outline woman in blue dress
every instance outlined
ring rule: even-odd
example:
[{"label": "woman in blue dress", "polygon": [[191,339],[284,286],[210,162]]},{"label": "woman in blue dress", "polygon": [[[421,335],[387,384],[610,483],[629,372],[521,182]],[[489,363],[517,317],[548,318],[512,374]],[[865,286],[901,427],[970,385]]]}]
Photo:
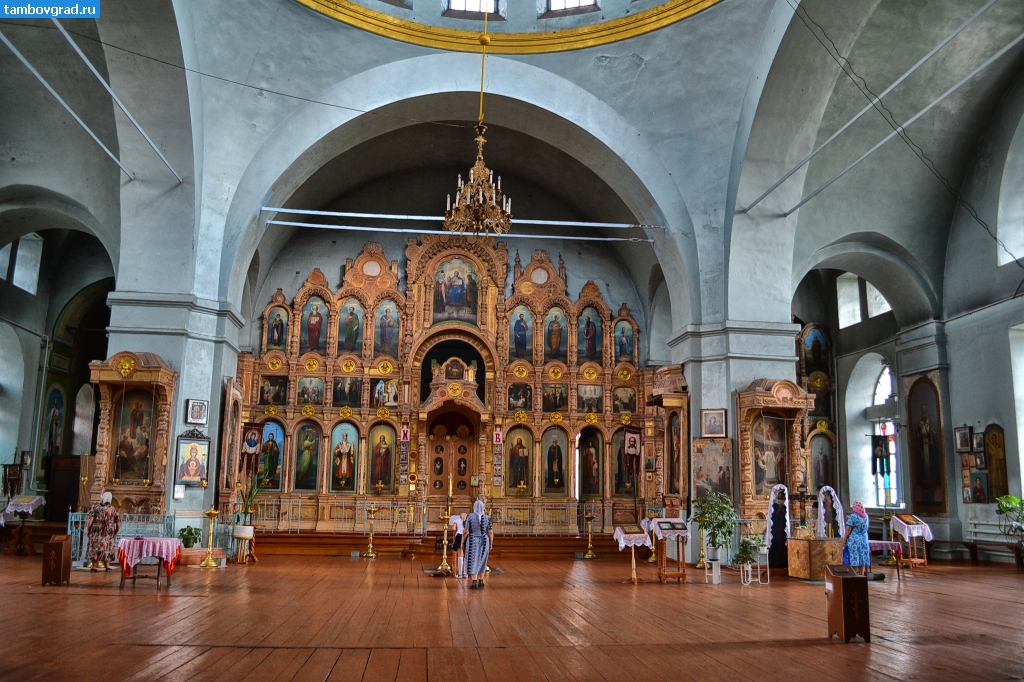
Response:
[{"label": "woman in blue dress", "polygon": [[483,500],[474,501],[473,513],[468,515],[465,521],[464,534],[464,547],[466,566],[466,571],[473,582],[469,589],[480,589],[484,587],[483,579],[487,566],[489,551],[493,543],[493,531],[490,517],[486,514]]},{"label": "woman in blue dress", "polygon": [[870,554],[868,538],[869,519],[863,504],[859,501],[855,501],[852,506],[852,512],[846,520],[846,526],[844,556],[844,563],[855,568],[860,567],[862,573],[866,575],[870,566]]}]

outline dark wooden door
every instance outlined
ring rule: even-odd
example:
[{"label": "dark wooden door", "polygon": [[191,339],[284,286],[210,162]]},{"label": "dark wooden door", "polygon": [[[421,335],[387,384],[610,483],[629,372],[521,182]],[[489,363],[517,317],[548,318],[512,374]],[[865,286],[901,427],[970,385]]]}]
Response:
[{"label": "dark wooden door", "polygon": [[49,491],[47,496],[46,513],[46,521],[61,522],[67,522],[69,509],[77,509],[80,483],[80,457],[71,456],[65,457],[52,457],[50,464]]}]

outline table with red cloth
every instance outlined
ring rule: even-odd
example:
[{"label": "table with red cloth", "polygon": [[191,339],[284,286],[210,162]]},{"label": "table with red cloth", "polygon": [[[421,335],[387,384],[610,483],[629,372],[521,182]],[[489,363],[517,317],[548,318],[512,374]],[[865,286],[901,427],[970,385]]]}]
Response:
[{"label": "table with red cloth", "polygon": [[902,561],[902,547],[900,541],[869,540],[869,552],[882,551],[891,551],[895,552],[897,559],[896,565],[898,580],[901,580],[900,569]]},{"label": "table with red cloth", "polygon": [[166,573],[167,585],[170,586],[170,579],[181,556],[181,541],[176,538],[138,537],[134,538],[123,538],[118,542],[117,551],[117,557],[122,569],[121,587],[127,577],[135,581],[136,577],[150,578],[154,576],[137,576],[136,567],[144,558],[151,557],[158,559],[156,580],[158,589],[162,569]]}]

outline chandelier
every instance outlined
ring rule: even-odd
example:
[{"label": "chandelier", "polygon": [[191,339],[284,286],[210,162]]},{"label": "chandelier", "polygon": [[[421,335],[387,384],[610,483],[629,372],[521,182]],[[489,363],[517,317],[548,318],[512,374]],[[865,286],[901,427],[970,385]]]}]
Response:
[{"label": "chandelier", "polygon": [[502,194],[500,175],[495,184],[493,172],[486,167],[483,156],[486,127],[483,123],[484,70],[486,57],[486,47],[490,41],[487,31],[487,13],[484,15],[484,33],[478,37],[482,49],[480,101],[478,123],[475,127],[476,134],[477,154],[474,166],[470,170],[466,183],[459,174],[454,206],[450,193],[447,199],[447,206],[443,225],[445,230],[458,234],[485,235],[492,231],[495,235],[507,233],[512,225],[511,200]]},{"label": "chandelier", "polygon": [[502,195],[500,175],[495,184],[493,172],[486,167],[483,157],[483,146],[486,141],[484,135],[486,128],[481,122],[475,128],[477,135],[475,139],[478,151],[474,166],[470,169],[467,182],[463,182],[461,173],[458,177],[458,183],[454,206],[450,195],[448,195],[444,224],[446,230],[463,234],[467,232],[473,235],[485,235],[491,231],[496,235],[508,232],[511,226],[511,199]]}]

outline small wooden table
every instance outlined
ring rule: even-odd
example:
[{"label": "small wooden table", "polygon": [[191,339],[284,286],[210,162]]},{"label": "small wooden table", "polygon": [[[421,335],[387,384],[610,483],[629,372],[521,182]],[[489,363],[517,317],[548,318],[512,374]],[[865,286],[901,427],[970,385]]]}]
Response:
[{"label": "small wooden table", "polygon": [[[160,586],[161,568],[165,574],[167,587],[171,586],[171,576],[181,556],[181,541],[176,538],[155,538],[138,537],[134,538],[123,538],[118,543],[117,556],[122,569],[120,587],[124,587],[126,579],[131,579],[134,585],[137,578],[150,579],[155,579],[158,590]],[[158,559],[157,566],[157,572],[155,576],[138,575],[138,566],[142,559],[152,557]]]},{"label": "small wooden table", "polygon": [[5,555],[34,556],[35,552],[32,539],[32,532],[30,528],[26,528],[25,521],[32,516],[37,508],[45,504],[44,497],[27,495],[14,498],[10,500],[4,512],[4,516],[16,515],[21,521],[20,526],[12,530],[12,541],[5,551]]},{"label": "small wooden table", "polygon": [[[684,556],[686,544],[689,534],[685,521],[681,518],[652,518],[644,520],[648,523],[646,530],[655,534],[658,545],[657,551],[658,557],[658,578],[664,584],[671,579],[676,579],[678,584],[685,583],[686,569]],[[677,559],[674,571],[668,571],[667,543],[670,539],[676,541]]]}]

